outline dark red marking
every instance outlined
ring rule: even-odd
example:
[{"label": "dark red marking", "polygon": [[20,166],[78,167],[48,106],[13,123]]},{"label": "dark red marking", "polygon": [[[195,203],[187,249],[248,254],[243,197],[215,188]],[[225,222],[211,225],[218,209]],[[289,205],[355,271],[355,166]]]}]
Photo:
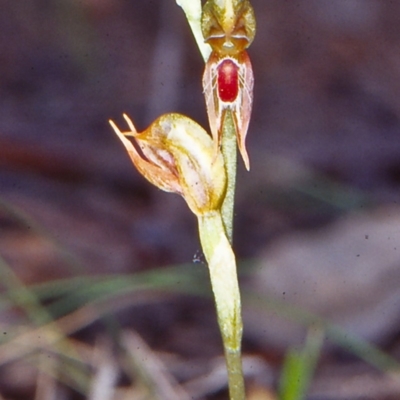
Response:
[{"label": "dark red marking", "polygon": [[217,77],[218,94],[221,101],[226,102],[234,102],[238,96],[239,90],[239,67],[231,59],[227,58],[220,63],[217,68],[218,78]]}]

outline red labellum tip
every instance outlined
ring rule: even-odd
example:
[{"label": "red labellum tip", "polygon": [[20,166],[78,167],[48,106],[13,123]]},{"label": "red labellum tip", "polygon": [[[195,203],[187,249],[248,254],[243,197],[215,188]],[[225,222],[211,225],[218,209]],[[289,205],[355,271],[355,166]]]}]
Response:
[{"label": "red labellum tip", "polygon": [[234,102],[238,96],[239,90],[239,67],[231,58],[226,58],[218,65],[217,69],[218,77],[217,82],[218,88],[218,92],[220,100],[224,102]]}]

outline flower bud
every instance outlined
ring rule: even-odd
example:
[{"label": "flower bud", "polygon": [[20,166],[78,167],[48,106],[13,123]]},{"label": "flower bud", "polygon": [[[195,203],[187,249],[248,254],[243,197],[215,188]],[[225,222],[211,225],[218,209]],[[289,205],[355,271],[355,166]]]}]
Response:
[{"label": "flower bud", "polygon": [[[192,212],[199,216],[220,208],[226,191],[226,174],[222,155],[215,153],[212,139],[203,128],[188,117],[178,114],[165,114],[152,123],[145,131],[138,133],[129,117],[123,115],[131,131],[121,132],[114,123],[110,121],[113,128],[123,143],[137,169],[146,179],[159,188],[164,191],[177,193],[183,196]],[[136,147],[125,136],[133,137]]]}]

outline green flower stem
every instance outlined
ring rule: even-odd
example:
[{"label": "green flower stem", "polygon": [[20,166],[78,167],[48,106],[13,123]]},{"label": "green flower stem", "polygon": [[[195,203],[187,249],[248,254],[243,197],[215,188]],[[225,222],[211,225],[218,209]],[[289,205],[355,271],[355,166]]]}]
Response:
[{"label": "green flower stem", "polygon": [[[227,188],[226,195],[221,208],[221,213],[215,212],[198,218],[200,238],[203,250],[208,263],[212,288],[215,300],[219,325],[222,336],[228,373],[230,400],[245,400],[245,390],[241,358],[242,323],[240,295],[237,276],[236,261],[235,256],[231,247],[233,232],[234,202],[236,180],[237,158],[237,146],[236,131],[231,111],[227,109],[222,126],[221,150],[223,155],[227,176]],[[205,63],[207,61],[211,52],[210,46],[205,43],[201,30],[201,0],[175,0],[183,8]]]},{"label": "green flower stem", "polygon": [[230,396],[230,400],[244,400],[245,396],[244,381],[242,372],[241,355],[242,324],[241,313],[241,305],[239,287],[237,278],[236,263],[235,256],[225,232],[225,229],[221,213],[216,210],[205,215],[198,217],[200,238],[203,250],[208,263],[211,283],[216,305],[218,320],[223,342],[227,366]]},{"label": "green flower stem", "polygon": [[231,111],[228,109],[225,114],[224,120],[222,126],[222,133],[221,150],[223,155],[227,177],[227,189],[225,198],[223,202],[221,211],[226,233],[230,243],[232,243],[233,233],[234,203],[236,181],[237,159],[237,147],[236,130]]}]

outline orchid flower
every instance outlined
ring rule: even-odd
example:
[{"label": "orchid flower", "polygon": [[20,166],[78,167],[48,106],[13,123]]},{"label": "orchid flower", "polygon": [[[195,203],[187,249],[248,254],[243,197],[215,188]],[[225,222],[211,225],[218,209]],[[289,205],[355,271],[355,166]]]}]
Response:
[{"label": "orchid flower", "polygon": [[[220,209],[226,189],[226,175],[222,155],[215,155],[212,139],[202,127],[189,118],[180,114],[173,113],[163,115],[153,122],[147,129],[140,133],[137,132],[132,122],[125,113],[124,117],[130,129],[126,132],[121,132],[114,122],[110,120],[110,123],[127,150],[132,161],[140,173],[150,182],[162,190],[179,194],[185,199],[192,212],[198,216],[204,215],[211,211]],[[126,138],[131,136],[136,146]]]},{"label": "orchid flower", "polygon": [[178,114],[164,114],[142,132],[138,132],[129,117],[123,114],[129,129],[121,131],[114,122],[110,122],[137,169],[147,180],[162,190],[179,194],[185,199],[192,212],[197,216],[201,245],[208,264],[212,288],[214,295],[219,325],[223,341],[228,372],[230,400],[245,400],[245,391],[241,360],[242,318],[240,294],[237,276],[235,255],[231,247],[233,211],[236,176],[236,163],[237,143],[245,165],[249,170],[249,159],[245,144],[252,106],[254,81],[251,63],[246,49],[254,39],[255,31],[254,12],[248,0],[208,0],[201,11],[201,0],[175,0],[184,10],[206,64],[203,80],[203,86],[211,131],[211,136],[199,125],[188,117]]}]

